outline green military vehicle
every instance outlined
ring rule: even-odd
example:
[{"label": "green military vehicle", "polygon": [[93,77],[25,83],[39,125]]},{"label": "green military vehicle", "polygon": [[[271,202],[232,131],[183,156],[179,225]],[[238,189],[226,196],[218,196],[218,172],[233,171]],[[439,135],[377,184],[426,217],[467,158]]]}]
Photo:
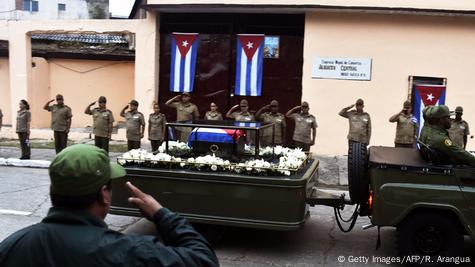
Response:
[{"label": "green military vehicle", "polygon": [[[398,249],[401,255],[418,256],[427,263],[432,263],[425,256],[457,256],[462,250],[464,235],[468,235],[475,241],[475,169],[461,166],[435,165],[423,160],[416,149],[384,147],[371,147],[367,150],[366,146],[354,142],[350,148],[348,158],[349,199],[342,195],[332,195],[318,189],[318,169],[319,161],[310,154],[303,164],[289,174],[277,173],[270,175],[265,172],[252,173],[244,172],[239,173],[205,167],[204,169],[188,168],[176,168],[177,164],[184,164],[183,159],[178,163],[171,161],[166,164],[158,164],[142,159],[125,165],[127,177],[113,180],[114,192],[112,202],[111,213],[121,215],[140,216],[139,211],[127,202],[128,193],[124,185],[124,180],[130,180],[156,198],[164,205],[186,217],[192,222],[219,225],[278,230],[297,230],[302,229],[309,214],[309,206],[318,205],[334,207],[336,220],[342,231],[350,231],[359,216],[369,216],[373,227],[393,226],[398,228]],[[224,152],[232,154],[243,150],[236,147],[240,142],[228,147],[220,143],[207,142],[198,144],[197,148],[209,148],[213,153]],[[341,212],[348,203],[356,205],[350,224],[350,228],[343,229]],[[172,126],[219,129],[222,124],[192,123],[169,123],[167,127]],[[261,129],[270,125],[252,126],[234,126],[228,123],[225,128],[249,131]],[[255,143],[256,150],[254,155],[259,155],[257,133]],[[233,156],[239,160],[241,155],[237,154]]]},{"label": "green military vehicle", "polygon": [[349,163],[349,175],[350,193],[353,203],[361,205],[359,211],[360,216],[370,215],[372,225],[380,227],[387,226],[397,227],[397,246],[399,253],[403,256],[416,256],[416,264],[429,265],[435,265],[452,260],[463,252],[464,235],[468,235],[475,241],[475,169],[467,166],[435,165],[423,159],[418,150],[406,148],[380,147],[370,147],[366,153],[366,148],[359,144],[355,144],[350,148]]}]

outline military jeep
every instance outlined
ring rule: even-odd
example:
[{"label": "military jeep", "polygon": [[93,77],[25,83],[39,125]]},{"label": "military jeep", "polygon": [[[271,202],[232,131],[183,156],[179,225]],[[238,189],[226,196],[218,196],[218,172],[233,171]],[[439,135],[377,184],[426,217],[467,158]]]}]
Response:
[{"label": "military jeep", "polygon": [[403,256],[414,256],[418,255],[430,259],[421,263],[428,265],[437,265],[436,257],[457,256],[463,252],[463,245],[464,235],[468,235],[475,241],[475,168],[465,166],[443,165],[435,165],[423,159],[417,149],[385,147],[370,147],[367,151],[364,145],[356,143],[351,145],[349,156],[349,182],[350,196],[353,202],[360,205],[360,215],[370,216],[372,224],[379,227],[386,226],[397,227],[397,246],[399,253]]}]

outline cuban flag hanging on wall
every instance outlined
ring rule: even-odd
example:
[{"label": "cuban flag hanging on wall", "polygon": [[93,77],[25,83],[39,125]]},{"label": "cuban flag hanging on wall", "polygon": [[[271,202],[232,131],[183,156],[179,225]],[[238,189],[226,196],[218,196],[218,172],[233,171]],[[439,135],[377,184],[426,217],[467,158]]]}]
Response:
[{"label": "cuban flag hanging on wall", "polygon": [[170,90],[173,92],[183,93],[184,92],[192,92],[193,88],[198,46],[198,33],[172,33],[170,79]]},{"label": "cuban flag hanging on wall", "polygon": [[245,34],[239,34],[237,37],[236,80],[235,89],[235,95],[248,96],[260,96],[262,89],[263,57],[264,34],[255,35]]},{"label": "cuban flag hanging on wall", "polygon": [[419,134],[424,122],[424,120],[422,115],[422,111],[425,106],[434,105],[445,105],[446,85],[436,85],[418,84],[414,84],[414,116],[417,119],[420,126],[419,129]]}]

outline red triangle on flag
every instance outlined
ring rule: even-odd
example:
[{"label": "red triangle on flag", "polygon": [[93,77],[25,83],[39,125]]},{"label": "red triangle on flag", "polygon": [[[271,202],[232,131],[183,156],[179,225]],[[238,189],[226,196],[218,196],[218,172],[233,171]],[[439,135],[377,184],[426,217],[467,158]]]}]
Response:
[{"label": "red triangle on flag", "polygon": [[260,46],[264,39],[264,35],[238,35],[238,39],[241,44],[242,48],[244,51],[247,57],[248,61],[251,61],[257,49]]},{"label": "red triangle on flag", "polygon": [[179,49],[182,58],[185,58],[188,52],[195,41],[198,35],[199,34],[187,34],[177,33],[173,33],[173,37],[175,38],[177,48]]},{"label": "red triangle on flag", "polygon": [[424,104],[424,106],[432,105],[436,105],[442,93],[444,86],[432,86],[416,85],[416,90],[418,90],[420,96],[422,101]]}]

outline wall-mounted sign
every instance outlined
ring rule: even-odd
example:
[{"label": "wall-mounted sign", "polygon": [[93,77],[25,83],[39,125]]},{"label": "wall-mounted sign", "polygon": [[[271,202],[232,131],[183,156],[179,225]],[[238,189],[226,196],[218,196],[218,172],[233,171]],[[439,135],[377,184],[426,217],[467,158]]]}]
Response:
[{"label": "wall-mounted sign", "polygon": [[333,79],[356,80],[363,80],[367,81],[371,80],[371,71],[372,59],[339,58],[333,57],[316,57],[313,59],[312,70],[312,78]]}]

